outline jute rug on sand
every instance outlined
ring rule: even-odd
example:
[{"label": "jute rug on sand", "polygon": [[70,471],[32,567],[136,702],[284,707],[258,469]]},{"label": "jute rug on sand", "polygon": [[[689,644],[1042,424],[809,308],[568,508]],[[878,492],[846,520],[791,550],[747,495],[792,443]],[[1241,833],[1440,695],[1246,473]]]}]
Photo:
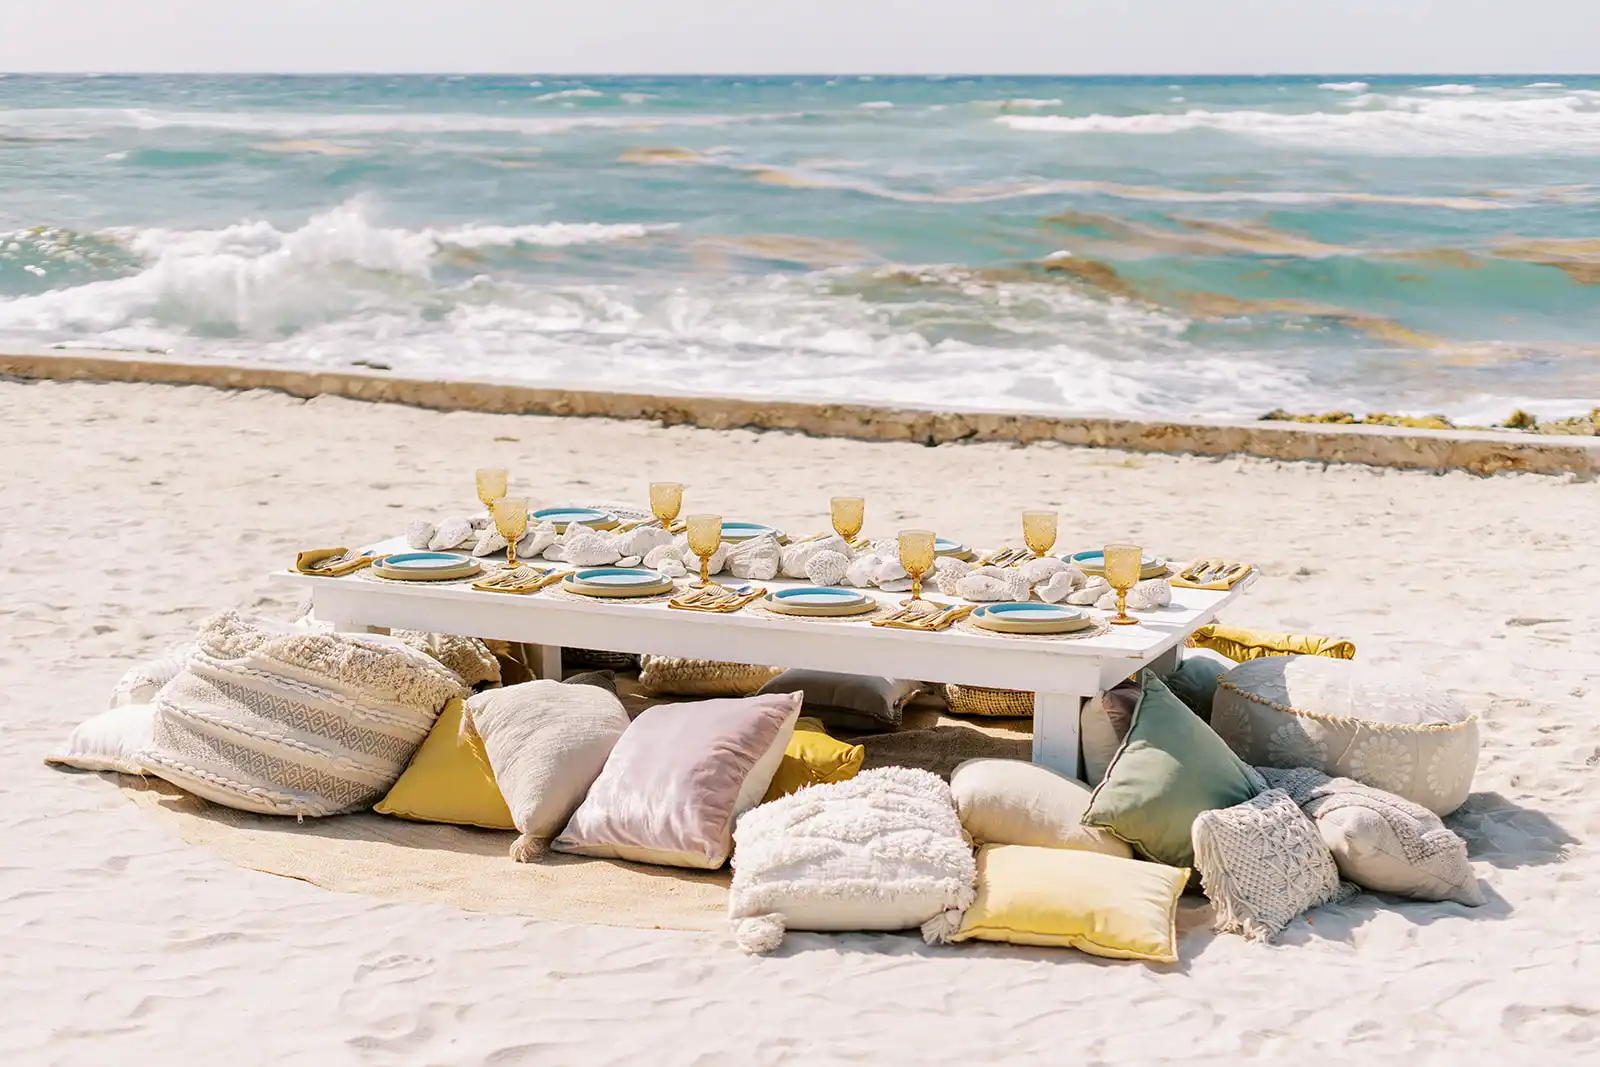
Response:
[{"label": "jute rug on sand", "polygon": [[[123,794],[190,844],[206,847],[241,867],[307,882],[328,890],[391,899],[446,904],[470,911],[516,914],[546,920],[632,927],[698,931],[724,929],[729,870],[698,871],[554,854],[541,863],[523,864],[511,861],[507,853],[516,834],[414,822],[368,813],[303,820],[252,814],[209,804],[157,778],[118,777]],[[959,761],[976,756],[1027,759],[1032,746],[1028,720],[992,720],[980,723],[918,712],[896,733],[855,739],[867,748],[866,767],[895,765],[921,767],[946,777]]]}]

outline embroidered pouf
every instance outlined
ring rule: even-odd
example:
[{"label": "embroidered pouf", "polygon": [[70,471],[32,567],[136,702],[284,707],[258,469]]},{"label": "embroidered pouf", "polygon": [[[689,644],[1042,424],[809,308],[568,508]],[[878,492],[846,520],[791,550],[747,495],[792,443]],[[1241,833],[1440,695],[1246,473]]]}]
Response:
[{"label": "embroidered pouf", "polygon": [[1442,816],[1462,805],[1471,789],[1479,750],[1479,721],[1435,682],[1414,675],[1376,670],[1354,662],[1311,655],[1254,659],[1231,669],[1219,679],[1210,725],[1244,761],[1256,766],[1285,768],[1308,767],[1398,795]]},{"label": "embroidered pouf", "polygon": [[325,816],[372,807],[395,783],[448,700],[466,693],[462,678],[431,657],[388,636],[309,632],[229,611],[207,619],[182,670],[156,694],[153,736],[137,760],[144,770],[216,804],[266,814]]}]

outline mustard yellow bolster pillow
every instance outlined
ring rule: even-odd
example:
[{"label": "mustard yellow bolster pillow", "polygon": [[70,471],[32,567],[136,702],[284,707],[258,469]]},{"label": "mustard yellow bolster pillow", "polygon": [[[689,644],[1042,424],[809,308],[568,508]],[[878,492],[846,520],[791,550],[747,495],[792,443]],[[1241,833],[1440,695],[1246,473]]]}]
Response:
[{"label": "mustard yellow bolster pillow", "polygon": [[515,823],[493,775],[481,738],[475,732],[468,741],[460,738],[463,703],[458,697],[448,703],[402,774],[386,796],[373,809],[379,813],[419,821],[473,826],[495,830],[516,831]]},{"label": "mustard yellow bolster pillow", "polygon": [[865,753],[863,746],[848,744],[828,736],[821,720],[807,717],[799,719],[779,767],[762,803],[773,801],[809,785],[840,782],[854,778],[861,768]]},{"label": "mustard yellow bolster pillow", "polygon": [[985,845],[977,856],[977,897],[965,913],[953,941],[988,940],[1022,945],[1071,947],[1097,956],[1168,963],[1177,961],[1176,910],[1190,875],[1189,869],[1117,857],[1096,852],[1016,845]]},{"label": "mustard yellow bolster pillow", "polygon": [[1315,635],[1277,634],[1212,623],[1198,628],[1187,642],[1192,647],[1211,649],[1236,662],[1273,656],[1294,655],[1311,655],[1348,660],[1355,657],[1354,642]]}]

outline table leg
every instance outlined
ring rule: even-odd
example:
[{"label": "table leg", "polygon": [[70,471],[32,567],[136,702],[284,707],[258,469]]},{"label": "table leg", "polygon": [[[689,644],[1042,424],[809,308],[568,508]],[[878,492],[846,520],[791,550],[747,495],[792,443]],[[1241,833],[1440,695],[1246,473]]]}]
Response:
[{"label": "table leg", "polygon": [[1076,694],[1039,692],[1034,694],[1033,737],[1032,760],[1075,778],[1080,778],[1079,766],[1080,744],[1079,724],[1084,697]]},{"label": "table leg", "polygon": [[562,655],[562,647],[553,645],[528,646],[535,652],[536,662],[532,665],[538,678],[543,679],[561,681],[563,676]]},{"label": "table leg", "polygon": [[1181,640],[1176,646],[1158,656],[1149,664],[1150,668],[1163,677],[1176,671],[1182,660],[1184,645]]}]

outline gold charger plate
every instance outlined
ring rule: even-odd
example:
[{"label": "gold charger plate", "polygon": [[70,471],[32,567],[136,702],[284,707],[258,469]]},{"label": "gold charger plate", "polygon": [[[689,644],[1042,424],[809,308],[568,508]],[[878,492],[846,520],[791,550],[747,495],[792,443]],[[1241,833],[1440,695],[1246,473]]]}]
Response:
[{"label": "gold charger plate", "polygon": [[561,588],[568,592],[598,599],[625,599],[655,596],[674,590],[674,583],[670,577],[663,576],[662,581],[651,585],[629,586],[620,586],[581,582],[573,576],[566,576],[561,583]]},{"label": "gold charger plate", "polygon": [[999,633],[1024,634],[1050,634],[1071,633],[1090,628],[1095,624],[1095,619],[1084,611],[1071,618],[1043,620],[1006,619],[1004,615],[992,616],[987,612],[975,611],[968,617],[973,626]]},{"label": "gold charger plate", "polygon": [[877,599],[862,593],[862,600],[835,604],[809,604],[789,603],[785,598],[781,598],[769,593],[759,601],[767,611],[777,614],[816,617],[838,617],[867,614],[877,609],[879,605]]},{"label": "gold charger plate", "polygon": [[477,574],[483,569],[479,559],[465,558],[460,565],[448,568],[422,570],[402,568],[390,568],[385,566],[386,559],[379,559],[374,561],[371,568],[373,573],[390,580],[423,582],[457,580]]}]

